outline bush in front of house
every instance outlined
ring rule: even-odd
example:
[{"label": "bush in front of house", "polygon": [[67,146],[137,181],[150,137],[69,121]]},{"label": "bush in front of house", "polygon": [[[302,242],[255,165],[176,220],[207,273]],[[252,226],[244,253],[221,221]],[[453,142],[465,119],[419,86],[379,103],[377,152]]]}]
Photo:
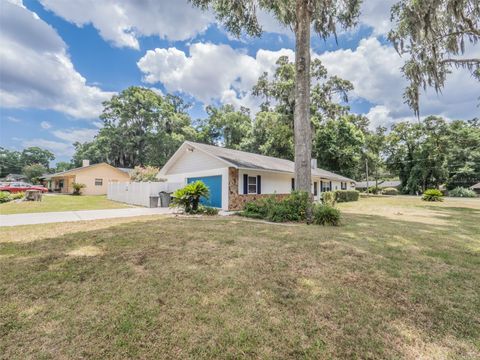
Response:
[{"label": "bush in front of house", "polygon": [[86,187],[86,185],[81,183],[74,183],[72,184],[73,190],[73,195],[81,195],[81,193],[82,189]]},{"label": "bush in front of house", "polygon": [[452,190],[449,191],[448,194],[451,197],[459,197],[472,198],[476,197],[476,195],[475,191],[472,190],[467,188],[459,187],[457,187]]},{"label": "bush in front of house", "polygon": [[[306,221],[306,214],[308,206],[312,206],[309,197],[308,193],[296,191],[283,199],[277,199],[273,196],[246,203],[244,210],[240,215],[253,218],[262,219],[274,222],[301,222]],[[312,207],[313,217],[313,223],[320,225],[339,225],[340,219],[340,211],[331,205],[323,204],[317,204]],[[332,195],[327,195],[327,199],[335,199],[334,191],[329,193]]]},{"label": "bush in front of house", "polygon": [[252,218],[263,219],[274,222],[298,222],[306,220],[306,212],[310,202],[308,193],[299,191],[295,191],[283,199],[276,199],[274,195],[254,201],[246,203],[244,209],[240,214],[241,215]]},{"label": "bush in front of house", "polygon": [[439,202],[443,201],[443,194],[440,190],[436,189],[428,189],[423,193],[422,200],[427,201],[435,202]]},{"label": "bush in front of house", "polygon": [[163,181],[165,180],[157,179],[157,176],[160,170],[159,168],[151,166],[141,167],[143,166],[135,166],[135,167],[132,172],[131,170],[130,176],[130,180],[134,182],[154,182]]},{"label": "bush in front of house", "polygon": [[2,191],[0,193],[0,203],[6,203],[11,201],[18,200],[24,198],[25,194],[24,192],[13,193]]},{"label": "bush in front of house", "polygon": [[321,200],[323,204],[328,205],[334,207],[337,201],[336,193],[332,191],[327,191],[329,192],[325,192],[321,193]]},{"label": "bush in front of house", "polygon": [[382,194],[385,195],[398,195],[399,193],[398,189],[391,187],[387,187],[382,190]]},{"label": "bush in front of house", "polygon": [[335,197],[337,202],[342,203],[340,202],[345,202],[358,201],[359,197],[359,191],[355,190],[337,190],[333,193],[335,193]]},{"label": "bush in front of house", "polygon": [[377,194],[381,192],[381,188],[376,186],[370,186],[367,190],[368,193],[373,194]]},{"label": "bush in front of house", "polygon": [[207,199],[209,198],[209,188],[201,181],[197,181],[192,183],[188,184],[184,187],[175,191],[172,196],[172,201],[171,206],[175,207],[182,207],[187,214],[198,214],[200,199],[203,197]]},{"label": "bush in front of house", "polygon": [[322,225],[339,226],[341,218],[340,211],[336,208],[332,206],[324,204],[316,204],[313,209],[313,222],[318,225]]}]

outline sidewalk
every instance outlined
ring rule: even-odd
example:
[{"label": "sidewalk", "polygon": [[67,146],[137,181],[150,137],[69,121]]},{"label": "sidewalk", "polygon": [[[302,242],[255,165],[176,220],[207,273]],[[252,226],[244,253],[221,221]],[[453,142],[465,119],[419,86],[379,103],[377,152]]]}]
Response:
[{"label": "sidewalk", "polygon": [[121,209],[97,210],[72,211],[58,212],[31,213],[4,215],[0,215],[0,227],[7,226],[12,226],[38,224],[79,221],[114,218],[141,216],[150,215],[170,214],[174,211],[169,208],[125,208]]}]

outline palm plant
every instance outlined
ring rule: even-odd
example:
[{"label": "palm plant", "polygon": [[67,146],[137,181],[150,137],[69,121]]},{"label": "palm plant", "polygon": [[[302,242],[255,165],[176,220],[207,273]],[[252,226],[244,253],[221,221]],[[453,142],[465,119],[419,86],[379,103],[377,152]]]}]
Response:
[{"label": "palm plant", "polygon": [[202,181],[195,181],[195,182],[188,184],[183,188],[179,189],[173,193],[172,205],[177,206],[183,207],[186,213],[196,213],[198,210],[199,204],[202,197],[208,199],[210,194],[209,189]]}]

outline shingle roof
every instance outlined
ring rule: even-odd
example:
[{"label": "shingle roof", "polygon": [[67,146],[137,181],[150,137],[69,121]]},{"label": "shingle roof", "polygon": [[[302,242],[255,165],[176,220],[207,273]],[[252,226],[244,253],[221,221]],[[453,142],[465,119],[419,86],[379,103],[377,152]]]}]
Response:
[{"label": "shingle roof", "polygon": [[480,189],[480,182],[478,183],[473,185],[469,188],[473,190],[474,189]]},{"label": "shingle roof", "polygon": [[[381,181],[378,183],[378,187],[381,188],[393,187],[397,187],[401,185],[401,183],[399,180],[393,181]],[[361,181],[363,182],[357,182],[356,185],[357,188],[367,188],[366,181]],[[375,186],[375,180],[371,180],[370,179],[369,184],[370,187]]]},{"label": "shingle roof", "polygon": [[[98,163],[96,164],[92,164],[87,166],[79,167],[68,170],[65,171],[52,174],[47,174],[49,175],[42,177],[47,180],[48,180],[52,178],[52,177],[56,177],[68,174],[76,171],[81,170],[92,167],[102,164],[105,164],[110,165],[106,163]],[[125,172],[128,174],[134,169],[125,168],[113,167],[116,169]]]},{"label": "shingle roof", "polygon": [[[273,171],[289,173],[294,173],[294,162],[289,160],[282,159],[263,155],[236,150],[206,144],[191,142],[188,141],[187,143],[214,156],[230,163],[239,168]],[[351,179],[320,168],[312,169],[312,175],[333,180],[355,182]]]}]

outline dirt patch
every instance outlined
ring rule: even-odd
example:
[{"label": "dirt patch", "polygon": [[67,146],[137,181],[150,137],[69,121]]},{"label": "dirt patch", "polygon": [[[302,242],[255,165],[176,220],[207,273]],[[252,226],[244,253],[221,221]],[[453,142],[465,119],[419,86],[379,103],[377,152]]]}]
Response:
[{"label": "dirt patch", "polygon": [[72,256],[84,256],[88,257],[102,255],[103,253],[102,249],[98,247],[92,246],[84,246],[79,248],[78,248],[69,252],[67,252],[67,255]]}]

